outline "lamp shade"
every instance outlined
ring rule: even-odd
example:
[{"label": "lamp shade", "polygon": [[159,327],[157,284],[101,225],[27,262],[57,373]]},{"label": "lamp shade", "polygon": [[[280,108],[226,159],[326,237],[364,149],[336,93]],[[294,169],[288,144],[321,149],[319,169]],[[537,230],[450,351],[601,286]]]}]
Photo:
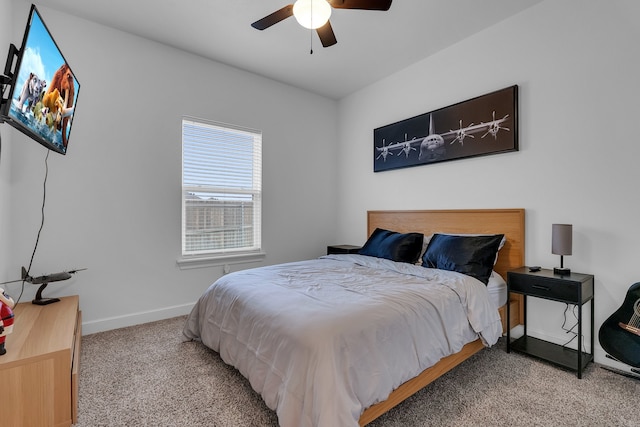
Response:
[{"label": "lamp shade", "polygon": [[558,255],[572,255],[572,224],[552,224],[552,253]]},{"label": "lamp shade", "polygon": [[299,24],[306,28],[312,29],[316,29],[323,26],[329,20],[332,9],[329,3],[325,0],[297,0],[293,7],[293,13]]}]

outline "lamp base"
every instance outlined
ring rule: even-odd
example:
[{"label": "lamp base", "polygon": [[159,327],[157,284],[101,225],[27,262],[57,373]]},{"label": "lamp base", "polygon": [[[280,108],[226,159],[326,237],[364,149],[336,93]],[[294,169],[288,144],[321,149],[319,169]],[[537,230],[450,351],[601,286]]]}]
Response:
[{"label": "lamp base", "polygon": [[571,270],[568,268],[562,268],[555,267],[553,270],[554,274],[558,275],[562,275],[562,276],[571,274]]}]

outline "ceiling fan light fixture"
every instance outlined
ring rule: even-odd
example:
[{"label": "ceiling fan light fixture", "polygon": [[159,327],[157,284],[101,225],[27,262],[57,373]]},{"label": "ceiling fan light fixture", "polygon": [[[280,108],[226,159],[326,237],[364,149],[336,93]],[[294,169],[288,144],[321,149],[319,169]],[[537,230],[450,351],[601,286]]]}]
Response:
[{"label": "ceiling fan light fixture", "polygon": [[326,24],[330,17],[332,9],[329,3],[325,0],[297,0],[293,6],[293,13],[299,24],[308,29],[316,29]]}]

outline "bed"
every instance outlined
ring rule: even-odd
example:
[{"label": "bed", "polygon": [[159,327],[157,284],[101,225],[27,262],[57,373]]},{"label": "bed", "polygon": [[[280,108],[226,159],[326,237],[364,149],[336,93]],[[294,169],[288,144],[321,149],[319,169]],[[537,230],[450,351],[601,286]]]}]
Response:
[{"label": "bed", "polygon": [[[494,344],[504,329],[506,304],[498,308],[491,302],[484,282],[465,274],[372,256],[347,254],[327,256],[318,259],[242,271],[222,277],[203,294],[187,319],[183,333],[186,340],[198,340],[219,353],[225,362],[237,368],[276,413],[281,426],[349,426],[366,425],[422,388],[485,347]],[[432,243],[447,234],[504,235],[493,270],[504,278],[508,270],[524,265],[524,209],[500,209],[492,210],[373,211],[367,213],[368,248],[379,230],[393,230],[394,234],[433,236]],[[521,300],[509,300],[512,326],[520,323]],[[420,252],[420,259],[427,259],[434,242]]]}]

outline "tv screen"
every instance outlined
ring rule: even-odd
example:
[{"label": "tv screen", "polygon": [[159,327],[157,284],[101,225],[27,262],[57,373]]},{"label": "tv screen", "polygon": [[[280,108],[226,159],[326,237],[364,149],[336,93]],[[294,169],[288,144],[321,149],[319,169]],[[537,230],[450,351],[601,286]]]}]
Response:
[{"label": "tv screen", "polygon": [[[32,4],[21,48],[19,50],[9,96],[1,113],[5,121],[46,147],[61,154],[66,154],[80,85],[53,38],[35,6]],[[11,63],[14,53],[10,50],[7,64]]]}]

